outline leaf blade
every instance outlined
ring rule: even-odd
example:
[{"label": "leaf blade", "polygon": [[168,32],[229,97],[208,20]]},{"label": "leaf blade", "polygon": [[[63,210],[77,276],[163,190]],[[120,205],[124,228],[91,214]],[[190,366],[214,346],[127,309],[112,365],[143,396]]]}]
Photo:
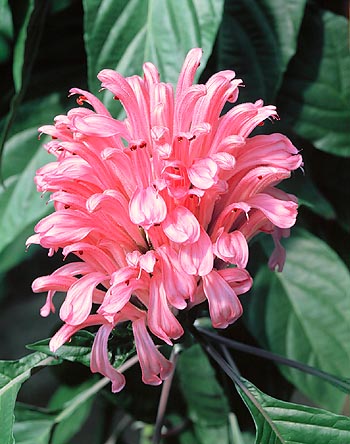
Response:
[{"label": "leaf blade", "polygon": [[[347,378],[350,364],[350,346],[348,342],[350,317],[350,275],[348,269],[334,251],[322,241],[304,230],[295,230],[285,244],[287,252],[287,260],[283,272],[273,274],[265,268],[260,270],[255,281],[255,294],[250,303],[248,321],[250,329],[258,338],[264,338],[265,347],[276,353],[320,369],[342,378]],[[319,379],[286,367],[281,367],[282,374],[303,393],[316,403],[337,413],[341,410],[346,395]]]},{"label": "leaf blade", "polygon": [[85,36],[86,48],[88,59],[89,83],[91,91],[95,91],[100,87],[96,76],[97,72],[103,68],[115,69],[125,76],[136,74],[140,74],[142,65],[146,61],[150,61],[156,64],[162,74],[163,80],[170,82],[175,82],[188,49],[197,46],[203,47],[204,53],[202,65],[204,67],[210,54],[221,17],[223,4],[223,0],[211,0],[204,2],[197,0],[187,0],[182,3],[181,8],[174,7],[174,3],[169,1],[151,0],[143,0],[121,1],[105,0],[98,2],[91,0],[84,0],[85,22]]},{"label": "leaf blade", "polygon": [[319,444],[341,444],[350,441],[350,418],[338,415],[319,409],[278,400],[267,395],[259,390],[251,383],[241,377],[241,379],[243,386],[237,388],[240,395],[252,414],[257,430],[256,443],[273,444],[312,444],[316,442]]},{"label": "leaf blade", "polygon": [[306,2],[302,0],[290,2],[283,2],[283,0],[265,0],[261,1],[253,0],[241,0],[233,2],[226,2],[223,18],[223,22],[219,32],[218,41],[219,48],[218,57],[218,69],[232,68],[237,72],[238,77],[242,77],[247,88],[240,90],[240,101],[254,101],[260,98],[269,102],[274,101],[278,90],[282,82],[283,75],[291,58],[295,54],[298,36]]},{"label": "leaf blade", "polygon": [[297,52],[288,68],[278,99],[278,107],[281,118],[291,125],[297,133],[313,143],[315,147],[328,153],[344,157],[350,155],[350,150],[348,142],[350,135],[350,88],[348,80],[350,76],[350,55],[347,44],[348,22],[345,17],[339,16],[333,13],[309,6],[306,12],[300,35],[300,44]]},{"label": "leaf blade", "polygon": [[4,443],[14,443],[13,432],[14,415],[13,412],[18,392],[23,382],[25,382],[30,376],[33,368],[53,363],[52,358],[48,358],[46,354],[40,353],[33,353],[17,361],[0,361],[0,435]]}]

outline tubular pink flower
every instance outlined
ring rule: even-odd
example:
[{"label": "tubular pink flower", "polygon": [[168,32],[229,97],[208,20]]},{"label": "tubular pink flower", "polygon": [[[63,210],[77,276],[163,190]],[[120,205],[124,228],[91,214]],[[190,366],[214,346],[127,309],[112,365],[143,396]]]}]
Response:
[{"label": "tubular pink flower", "polygon": [[131,321],[144,383],[159,384],[170,374],[171,366],[154,344],[150,332],[160,340],[170,345],[184,334],[177,316],[180,310],[186,310],[207,300],[213,327],[223,328],[232,323],[243,313],[238,296],[248,291],[253,282],[246,269],[249,258],[249,241],[260,232],[273,236],[275,247],[269,261],[269,267],[281,271],[286,258],[281,239],[287,236],[297,217],[297,199],[275,187],[302,165],[302,158],[288,138],[281,134],[252,135],[253,130],[265,120],[278,118],[276,108],[261,101],[240,104],[223,113],[226,102],[236,102],[242,82],[231,69],[216,73],[204,84],[192,84],[203,52],[199,47],[190,50],[183,64],[176,87],[161,81],[156,67],[148,62],[143,65],[144,75],[127,77],[107,68],[98,74],[103,89],[109,90],[127,112],[124,120],[115,119],[102,102],[89,92],[76,88],[70,90],[70,95],[77,95],[77,106],[64,115],[56,116],[53,125],[44,125],[38,130],[53,137],[44,147],[55,159],[37,171],[35,181],[39,193],[49,193],[55,211],[36,224],[34,234],[27,240],[27,244],[39,244],[49,250],[49,256],[62,249],[63,257],[74,255],[79,262],[66,264],[48,276],[39,277],[33,283],[33,292],[47,292],[46,301],[40,312],[44,317],[56,309],[52,301],[57,291],[67,293],[59,311],[64,324],[51,340],[50,347],[55,351],[77,331],[91,325],[100,325],[92,350],[91,369],[112,379],[113,391],[120,391],[126,382],[110,363],[107,346],[109,334],[118,323]]}]

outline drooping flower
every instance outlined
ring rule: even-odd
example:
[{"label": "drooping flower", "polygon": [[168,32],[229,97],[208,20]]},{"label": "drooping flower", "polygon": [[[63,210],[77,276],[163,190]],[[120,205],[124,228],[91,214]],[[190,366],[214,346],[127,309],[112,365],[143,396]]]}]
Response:
[{"label": "drooping flower", "polygon": [[44,317],[55,310],[54,295],[58,291],[67,293],[59,311],[64,325],[51,340],[50,347],[54,351],[80,329],[93,325],[100,326],[92,350],[91,369],[112,379],[112,391],[122,390],[126,380],[110,365],[107,348],[108,337],[116,324],[131,320],[144,383],[158,384],[171,373],[171,364],[154,345],[151,334],[168,344],[182,336],[184,330],[177,318],[177,313],[207,300],[213,327],[224,328],[243,314],[239,296],[250,289],[253,281],[246,269],[249,257],[248,243],[259,231],[271,234],[276,246],[270,261],[270,267],[282,269],[285,255],[280,239],[288,235],[297,217],[297,202],[295,197],[277,189],[276,185],[301,165],[302,159],[297,150],[287,138],[281,134],[251,136],[252,131],[266,119],[275,119],[277,115],[275,106],[264,106],[262,101],[234,106],[226,114],[221,115],[224,103],[236,101],[242,81],[230,70],[215,73],[204,85],[194,85],[193,81],[202,53],[201,49],[195,48],[188,53],[178,79],[175,93],[172,85],[161,82],[156,66],[145,62],[143,77],[135,76],[125,78],[114,70],[102,70],[98,76],[103,88],[109,90],[125,109],[126,117],[123,121],[113,118],[104,105],[91,93],[74,87],[70,92],[77,95],[79,107],[73,109],[65,116],[56,116],[54,125],[42,126],[38,131],[53,136],[45,148],[57,159],[38,170],[35,179],[38,191],[51,193],[55,211],[35,225],[35,234],[26,241],[48,247],[50,256],[62,248],[63,255],[74,254],[80,261],[64,265],[50,275],[37,278],[32,285],[35,292],[49,292],[41,313]]}]

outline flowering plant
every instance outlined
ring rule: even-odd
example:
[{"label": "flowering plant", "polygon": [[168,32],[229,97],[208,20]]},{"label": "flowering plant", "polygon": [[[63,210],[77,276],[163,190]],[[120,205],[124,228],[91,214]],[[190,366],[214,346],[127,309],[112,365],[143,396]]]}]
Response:
[{"label": "flowering plant", "polygon": [[[171,84],[161,82],[156,67],[150,63],[144,63],[144,77],[134,76],[126,78],[113,70],[102,70],[98,76],[104,88],[108,89],[124,106],[127,118],[122,121],[113,118],[103,104],[89,92],[74,88],[69,93],[78,95],[78,105],[89,104],[92,108],[74,108],[65,116],[56,116],[55,126],[42,126],[39,131],[50,135],[53,139],[45,148],[58,159],[38,170],[35,181],[41,193],[50,192],[56,211],[39,222],[35,228],[36,234],[28,239],[28,244],[36,243],[48,248],[51,255],[62,247],[63,255],[74,254],[82,261],[66,264],[48,276],[36,279],[32,285],[35,292],[48,291],[47,300],[40,313],[44,316],[55,310],[52,299],[56,291],[68,292],[59,312],[64,324],[49,342],[53,353],[77,331],[92,325],[100,325],[92,350],[91,371],[102,373],[113,381],[112,390],[116,392],[122,389],[125,383],[124,377],[110,365],[106,344],[112,329],[120,322],[131,321],[144,383],[157,385],[170,374],[171,365],[156,348],[147,330],[169,345],[182,336],[184,331],[175,314],[207,300],[213,328],[224,328],[241,317],[242,309],[238,296],[251,288],[252,280],[246,269],[248,261],[248,241],[260,232],[271,233],[276,245],[270,259],[270,267],[282,269],[285,255],[279,238],[289,235],[289,228],[295,224],[297,209],[296,198],[276,188],[277,184],[301,165],[302,159],[290,141],[281,134],[259,135],[249,137],[254,128],[268,118],[277,118],[275,106],[264,106],[261,100],[236,106],[221,116],[226,101],[235,102],[242,80],[236,79],[233,71],[221,71],[211,77],[206,84],[193,85],[194,76],[203,51],[197,47],[188,53],[178,80],[175,96]],[[98,304],[98,309],[92,314],[92,304]]]},{"label": "flowering plant", "polygon": [[350,347],[349,340],[350,305],[347,234],[349,230],[348,191],[349,89],[348,15],[339,2],[295,0],[292,6],[281,0],[200,0],[182,1],[160,0],[8,1],[0,2],[0,75],[3,92],[0,103],[0,158],[1,162],[0,213],[1,348],[0,373],[0,443],[39,444],[206,444],[259,443],[342,444],[350,442],[348,410]]}]

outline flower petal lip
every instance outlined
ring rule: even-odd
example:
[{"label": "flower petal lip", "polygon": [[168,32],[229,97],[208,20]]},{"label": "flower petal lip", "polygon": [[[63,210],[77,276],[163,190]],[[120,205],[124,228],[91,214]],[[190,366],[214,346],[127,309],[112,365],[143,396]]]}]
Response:
[{"label": "flower petal lip", "polygon": [[130,219],[135,224],[140,225],[147,229],[156,224],[163,222],[167,214],[167,208],[164,200],[160,194],[151,186],[141,190],[140,189],[136,190],[130,201],[129,208]]},{"label": "flower petal lip", "polygon": [[175,242],[183,244],[196,242],[199,238],[200,234],[200,224],[191,211],[190,211],[185,207],[181,206],[177,206],[172,212],[168,213],[166,219],[162,223],[162,227],[165,233],[169,239]]},{"label": "flower petal lip", "polygon": [[217,271],[213,270],[211,272],[203,277],[203,290],[208,300],[210,313],[213,325],[216,328],[225,328],[237,320],[243,314],[243,309],[239,300],[236,294],[232,288],[220,274]]}]

